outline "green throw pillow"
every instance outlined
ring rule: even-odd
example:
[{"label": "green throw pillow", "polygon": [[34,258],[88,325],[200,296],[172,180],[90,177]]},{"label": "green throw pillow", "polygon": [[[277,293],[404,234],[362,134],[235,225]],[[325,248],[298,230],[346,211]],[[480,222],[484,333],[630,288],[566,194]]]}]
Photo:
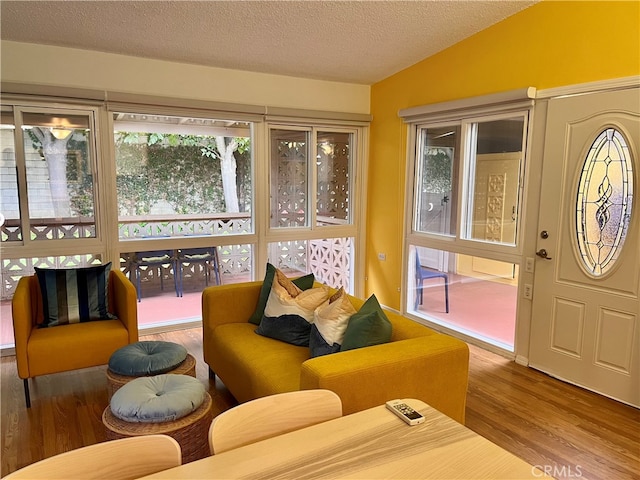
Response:
[{"label": "green throw pillow", "polygon": [[[276,270],[275,266],[269,263],[267,263],[266,273],[264,279],[256,309],[248,321],[256,325],[260,325],[271,289]],[[292,282],[301,289],[306,290],[313,287],[315,280],[313,273],[292,280],[294,281]]]},{"label": "green throw pillow", "polygon": [[83,268],[61,269],[44,269],[36,267],[35,271],[42,295],[44,316],[42,327],[49,327],[67,324],[117,318],[109,313],[108,296],[108,278],[111,266],[111,262],[102,265]]},{"label": "green throw pillow", "polygon": [[383,311],[374,294],[362,305],[360,310],[350,318],[343,340],[340,351],[342,351],[386,343],[391,340],[392,327],[391,323]]}]

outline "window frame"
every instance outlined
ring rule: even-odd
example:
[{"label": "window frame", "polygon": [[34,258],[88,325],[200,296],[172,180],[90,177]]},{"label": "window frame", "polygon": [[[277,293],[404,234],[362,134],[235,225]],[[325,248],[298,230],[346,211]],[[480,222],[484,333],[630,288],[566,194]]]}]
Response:
[{"label": "window frame", "polygon": [[[4,100],[4,105],[13,107],[14,131],[14,145],[18,187],[19,214],[23,240],[1,243],[5,257],[14,258],[41,257],[43,248],[47,249],[47,256],[61,256],[90,254],[105,255],[108,232],[104,205],[100,202],[106,191],[104,179],[105,175],[104,162],[99,126],[100,106],[70,103],[39,101],[20,101]],[[91,134],[87,139],[90,152],[88,159],[91,163],[93,179],[93,214],[96,233],[94,237],[87,237],[71,239],[49,239],[45,240],[31,239],[31,219],[29,208],[27,170],[24,145],[23,113],[41,113],[57,115],[65,114],[87,117]]]},{"label": "window frame", "polygon": [[[265,246],[280,242],[349,238],[353,239],[350,275],[351,294],[362,295],[364,290],[364,265],[365,231],[366,187],[367,151],[366,147],[368,127],[358,122],[324,121],[312,122],[289,118],[284,121],[278,119],[265,122],[265,150],[269,161],[263,162],[269,179],[265,184],[269,187],[263,194],[264,223],[261,238]],[[351,145],[349,173],[350,202],[349,223],[338,225],[317,225],[317,166],[315,161],[308,161],[309,186],[307,193],[307,211],[311,213],[308,217],[307,225],[298,227],[271,227],[269,219],[269,211],[271,204],[271,130],[310,131],[310,159],[315,159],[317,144],[317,132],[349,133],[353,144]],[[263,257],[256,255],[256,260],[262,265],[269,261],[267,249],[260,249]]]},{"label": "window frame", "polygon": [[[417,246],[516,264],[522,267],[524,238],[523,221],[526,208],[528,170],[530,166],[530,155],[535,88],[529,88],[508,92],[409,108],[400,111],[399,115],[407,126],[407,153],[405,191],[401,304],[402,312],[407,313],[407,302],[410,271],[409,264],[411,246]],[[520,166],[520,175],[518,199],[519,203],[519,212],[517,220],[517,233],[515,245],[510,245],[474,240],[463,237],[463,229],[468,215],[469,193],[469,179],[473,178],[469,163],[469,140],[468,130],[471,124],[488,119],[494,120],[514,117],[520,114],[525,115],[525,125],[523,133],[523,159]],[[415,221],[416,190],[418,181],[421,135],[421,129],[443,127],[461,125],[461,137],[459,141],[461,169],[458,179],[457,219],[456,234],[448,236],[417,231]]]}]

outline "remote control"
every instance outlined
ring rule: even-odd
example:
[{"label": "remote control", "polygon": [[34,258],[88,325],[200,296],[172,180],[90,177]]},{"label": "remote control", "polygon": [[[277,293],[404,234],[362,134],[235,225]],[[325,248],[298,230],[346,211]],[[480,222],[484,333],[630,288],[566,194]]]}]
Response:
[{"label": "remote control", "polygon": [[425,421],[425,417],[400,400],[392,400],[387,402],[385,406],[408,424],[411,425],[416,425],[421,423]]}]

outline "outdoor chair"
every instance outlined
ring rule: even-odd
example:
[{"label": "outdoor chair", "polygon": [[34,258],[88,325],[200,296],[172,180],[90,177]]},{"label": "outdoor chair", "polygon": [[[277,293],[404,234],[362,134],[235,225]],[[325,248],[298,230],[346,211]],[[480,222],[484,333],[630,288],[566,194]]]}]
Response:
[{"label": "outdoor chair", "polygon": [[159,250],[155,251],[149,251],[137,252],[133,258],[131,267],[134,274],[137,293],[138,302],[141,302],[141,285],[142,267],[151,268],[158,268],[161,290],[164,290],[164,281],[163,268],[169,266],[173,272],[174,288],[178,297],[182,296],[178,276],[177,259],[174,250]]},{"label": "outdoor chair", "polygon": [[433,278],[441,278],[444,280],[445,302],[446,313],[449,313],[449,293],[448,289],[449,283],[449,278],[447,273],[428,268],[421,265],[418,253],[416,251],[415,256],[415,267],[416,271],[415,275],[416,283],[415,309],[417,310],[419,305],[423,305],[423,289],[425,288],[424,281]]},{"label": "outdoor chair", "polygon": [[184,268],[185,264],[190,266],[199,264],[203,265],[205,281],[205,286],[209,286],[212,271],[215,277],[215,285],[221,285],[220,266],[217,247],[209,247],[185,249],[180,249],[177,256],[178,282],[181,297],[184,291],[183,285],[184,275]]}]

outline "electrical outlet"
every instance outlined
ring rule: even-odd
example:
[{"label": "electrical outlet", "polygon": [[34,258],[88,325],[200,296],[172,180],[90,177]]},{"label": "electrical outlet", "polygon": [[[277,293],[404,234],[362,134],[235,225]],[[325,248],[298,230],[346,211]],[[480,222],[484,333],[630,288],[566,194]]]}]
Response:
[{"label": "electrical outlet", "polygon": [[532,284],[524,284],[524,290],[523,297],[526,299],[532,300],[533,293],[533,289]]},{"label": "electrical outlet", "polygon": [[378,259],[381,261],[386,261],[386,254],[384,253],[378,253]]}]

